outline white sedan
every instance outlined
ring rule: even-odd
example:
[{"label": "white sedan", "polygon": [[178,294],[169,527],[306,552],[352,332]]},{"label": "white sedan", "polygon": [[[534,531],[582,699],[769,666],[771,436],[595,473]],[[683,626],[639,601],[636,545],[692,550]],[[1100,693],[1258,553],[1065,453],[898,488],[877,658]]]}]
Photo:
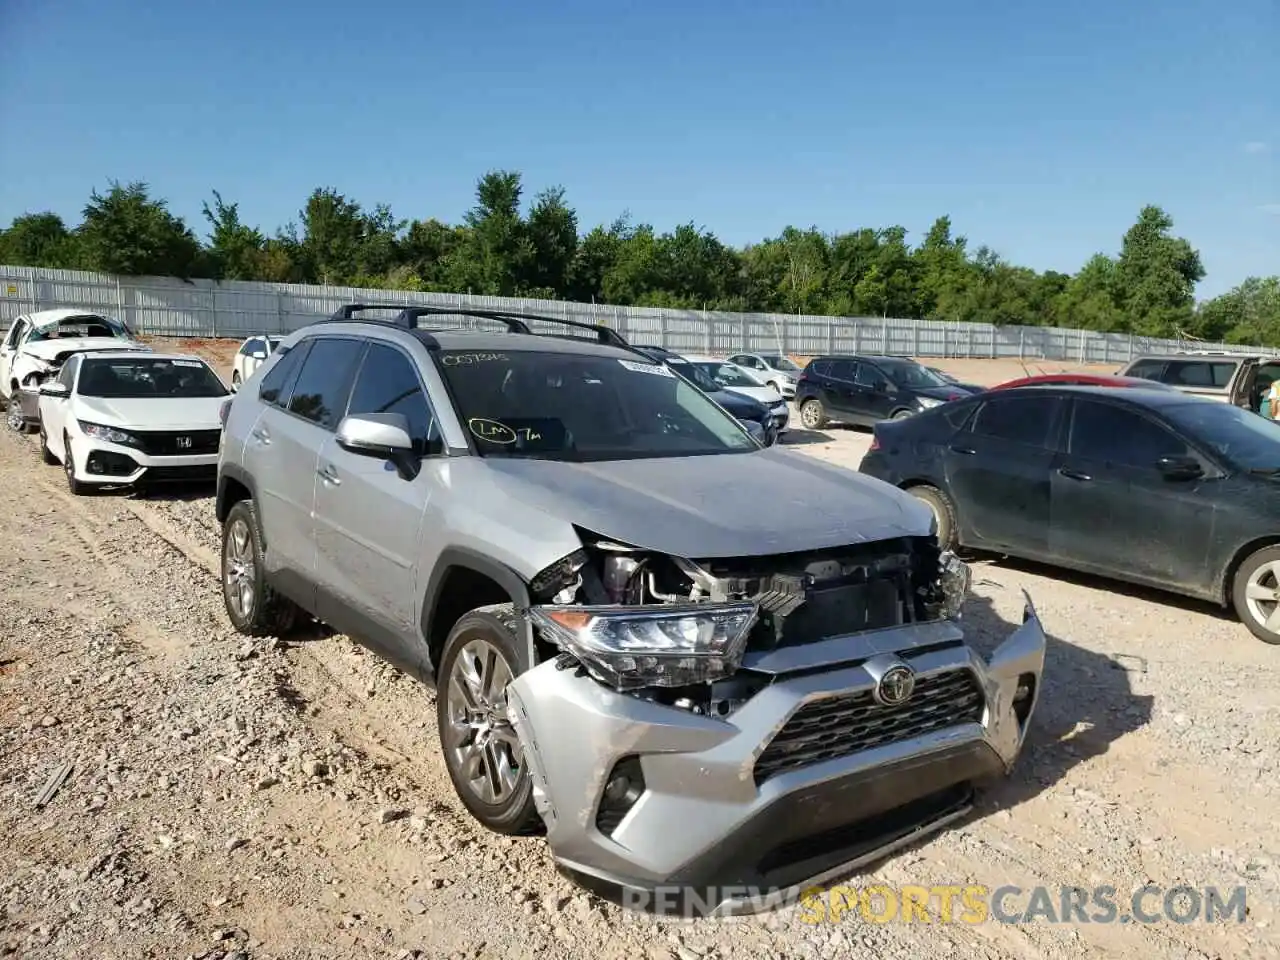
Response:
[{"label": "white sedan", "polygon": [[682,359],[700,368],[723,389],[754,399],[769,408],[773,416],[775,426],[779,435],[786,431],[789,423],[789,408],[780,391],[752,371],[728,361],[697,355],[684,355]]},{"label": "white sedan", "polygon": [[231,377],[231,391],[238,391],[241,385],[248,380],[262,363],[273,353],[284,338],[280,336],[263,336],[248,337],[241,345],[235,356]]},{"label": "white sedan", "polygon": [[221,407],[231,394],[212,368],[204,360],[187,355],[117,351],[100,351],[71,356],[56,379],[41,385],[39,395],[41,457],[49,464],[62,464],[71,492],[81,494],[102,486],[132,485],[157,481],[214,479],[221,441]]}]

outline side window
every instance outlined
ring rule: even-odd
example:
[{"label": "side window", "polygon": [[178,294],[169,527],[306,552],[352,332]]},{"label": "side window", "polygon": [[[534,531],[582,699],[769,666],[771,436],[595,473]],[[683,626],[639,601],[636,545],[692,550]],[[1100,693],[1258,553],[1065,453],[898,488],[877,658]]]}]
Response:
[{"label": "side window", "polygon": [[266,374],[261,382],[259,390],[259,398],[262,402],[284,407],[287,403],[302,362],[309,350],[312,340],[306,339],[284,354]]},{"label": "side window", "polygon": [[829,362],[830,365],[827,374],[831,378],[838,381],[851,383],[855,382],[857,364],[851,361],[845,360],[834,360]]},{"label": "side window", "polygon": [[238,352],[241,355],[248,355],[252,353],[255,348],[257,340],[250,338],[243,342],[241,347]]},{"label": "side window", "polygon": [[9,349],[14,349],[23,336],[26,330],[28,325],[26,321],[22,319],[18,319],[12,325],[8,333],[4,342],[4,346]]},{"label": "side window", "polygon": [[287,406],[289,412],[329,430],[336,428],[346,406],[354,375],[365,345],[363,341],[349,338],[321,337],[315,339],[302,365]]},{"label": "side window", "polygon": [[816,360],[810,362],[807,368],[810,373],[815,376],[829,376],[830,372],[831,362],[826,360]]},{"label": "side window", "polygon": [[1229,362],[1181,361],[1169,363],[1163,380],[1170,385],[1209,388],[1224,388],[1229,385],[1236,368],[1237,364]]},{"label": "side window", "polygon": [[356,380],[346,415],[385,413],[397,413],[405,416],[409,424],[409,431],[419,455],[426,455],[430,448],[430,442],[438,437],[438,427],[414,365],[404,353],[390,346],[376,343],[370,345]]},{"label": "side window", "polygon": [[1153,469],[1156,461],[1162,457],[1187,455],[1192,452],[1187,445],[1168,429],[1134,411],[1110,404],[1077,400],[1074,406],[1069,451],[1074,455],[1118,465]]},{"label": "side window", "polygon": [[871,364],[864,362],[857,363],[855,378],[854,382],[862,386],[874,387],[887,379],[883,372],[877,367]]},{"label": "side window", "polygon": [[1165,361],[1153,360],[1144,360],[1136,363],[1131,367],[1126,375],[1138,378],[1164,382],[1164,375]]},{"label": "side window", "polygon": [[971,433],[1038,448],[1047,448],[1058,402],[1054,397],[1036,396],[1032,397],[1006,397],[988,400],[979,410],[972,422]]},{"label": "side window", "polygon": [[64,365],[59,374],[58,382],[70,389],[74,381],[76,372],[80,364],[81,357],[77,356],[72,356]]}]

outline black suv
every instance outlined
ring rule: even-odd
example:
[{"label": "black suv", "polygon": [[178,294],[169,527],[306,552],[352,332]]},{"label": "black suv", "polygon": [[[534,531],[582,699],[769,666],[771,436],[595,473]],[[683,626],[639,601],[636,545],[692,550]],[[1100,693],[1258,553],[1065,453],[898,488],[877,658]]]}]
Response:
[{"label": "black suv", "polygon": [[948,401],[974,395],[980,388],[949,382],[909,357],[841,355],[813,358],[805,367],[797,384],[795,402],[799,410],[802,426],[815,431],[832,422],[870,425],[886,419],[901,419]]}]

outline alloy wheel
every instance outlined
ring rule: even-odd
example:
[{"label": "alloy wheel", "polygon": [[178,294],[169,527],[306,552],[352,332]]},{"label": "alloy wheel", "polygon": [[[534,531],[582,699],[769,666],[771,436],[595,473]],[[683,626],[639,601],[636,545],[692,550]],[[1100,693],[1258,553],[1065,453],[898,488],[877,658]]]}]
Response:
[{"label": "alloy wheel", "polygon": [[9,401],[7,411],[6,419],[8,427],[13,431],[21,433],[25,432],[26,426],[20,402],[15,391]]},{"label": "alloy wheel", "polygon": [[810,401],[802,406],[800,413],[802,422],[805,427],[809,429],[816,429],[820,420],[820,406],[814,401]]},{"label": "alloy wheel", "polygon": [[252,534],[245,520],[237,518],[231,525],[224,544],[225,594],[228,602],[242,622],[252,618],[256,601],[256,571],[253,551]]},{"label": "alloy wheel", "polygon": [[506,688],[513,678],[510,666],[497,648],[483,639],[473,639],[465,645],[453,662],[446,693],[449,724],[447,749],[451,751],[459,778],[479,801],[491,805],[503,803],[516,791],[522,771],[520,742],[506,715]]},{"label": "alloy wheel", "polygon": [[1246,586],[1245,601],[1249,613],[1257,623],[1274,633],[1280,633],[1280,560],[1259,566],[1250,576]]}]

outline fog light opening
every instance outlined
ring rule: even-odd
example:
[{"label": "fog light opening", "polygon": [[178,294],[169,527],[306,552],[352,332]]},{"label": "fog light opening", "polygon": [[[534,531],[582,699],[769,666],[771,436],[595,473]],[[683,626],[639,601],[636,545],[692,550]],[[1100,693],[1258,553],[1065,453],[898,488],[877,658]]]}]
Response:
[{"label": "fog light opening", "polygon": [[1035,699],[1036,685],[1036,679],[1034,674],[1027,673],[1019,675],[1013,698],[1013,711],[1020,725],[1025,725],[1030,714],[1031,709]]},{"label": "fog light opening", "polygon": [[612,835],[622,820],[643,794],[646,788],[644,777],[638,757],[625,757],[616,764],[607,779],[596,818],[597,829],[607,836]]}]

